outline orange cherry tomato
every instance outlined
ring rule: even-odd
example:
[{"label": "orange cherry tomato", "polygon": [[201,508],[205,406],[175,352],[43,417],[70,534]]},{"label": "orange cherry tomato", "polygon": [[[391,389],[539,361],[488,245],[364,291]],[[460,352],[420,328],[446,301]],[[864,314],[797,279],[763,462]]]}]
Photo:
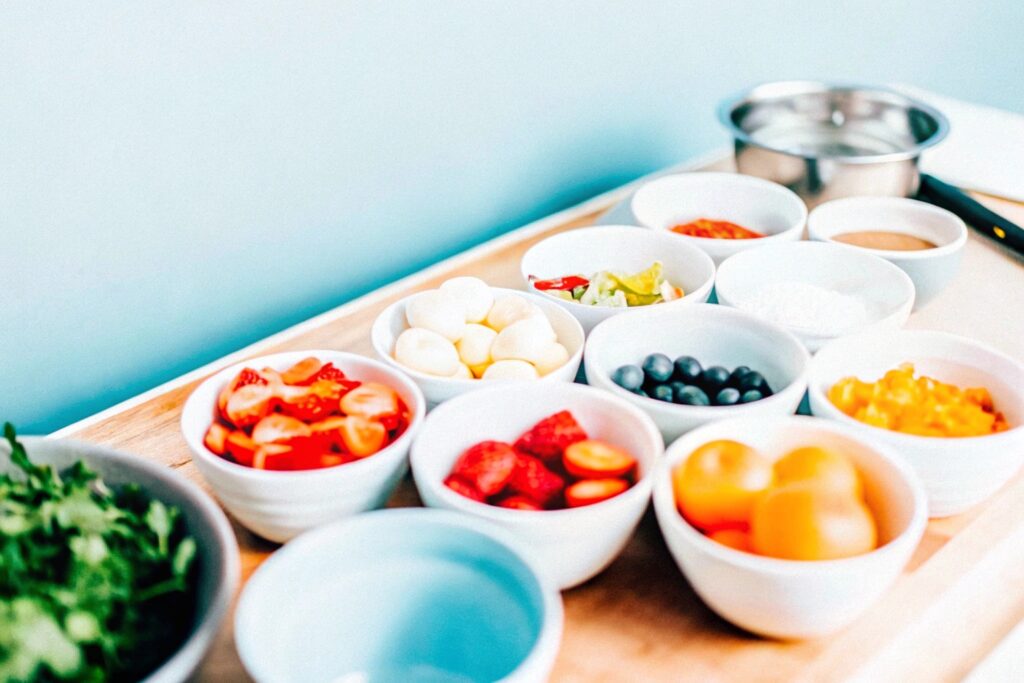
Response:
[{"label": "orange cherry tomato", "polygon": [[635,458],[628,453],[605,442],[591,439],[576,442],[566,447],[563,457],[563,463],[567,472],[579,478],[587,479],[610,478],[623,476],[632,471],[636,464]]},{"label": "orange cherry tomato", "polygon": [[383,425],[379,422],[353,415],[345,418],[345,423],[341,426],[340,433],[346,449],[353,455],[359,457],[366,457],[379,451],[385,444],[387,437],[387,432]]},{"label": "orange cherry tomato", "polygon": [[741,551],[750,553],[754,552],[749,532],[736,529],[724,529],[709,533],[708,538],[728,547]]},{"label": "orange cherry tomato", "polygon": [[604,479],[583,479],[566,488],[564,493],[567,507],[572,508],[595,504],[619,495],[628,489],[630,485],[626,480],[618,478],[608,478]]},{"label": "orange cherry tomato", "polygon": [[805,482],[819,486],[846,492],[859,499],[863,497],[863,485],[859,474],[849,458],[835,450],[814,446],[809,446],[793,450],[774,463],[775,484],[780,486],[792,483]]},{"label": "orange cherry tomato", "polygon": [[877,547],[877,531],[874,517],[864,502],[848,492],[820,486],[806,481],[773,488],[760,498],[754,508],[751,525],[751,537],[754,550],[759,554],[772,557],[797,560],[827,560],[854,556],[869,552]]},{"label": "orange cherry tomato", "polygon": [[751,447],[732,440],[718,440],[704,444],[692,452],[685,462],[676,468],[673,474],[673,487],[677,505],[682,515],[693,525],[707,532],[725,529],[747,529],[756,498],[771,485],[773,476],[771,463]]}]

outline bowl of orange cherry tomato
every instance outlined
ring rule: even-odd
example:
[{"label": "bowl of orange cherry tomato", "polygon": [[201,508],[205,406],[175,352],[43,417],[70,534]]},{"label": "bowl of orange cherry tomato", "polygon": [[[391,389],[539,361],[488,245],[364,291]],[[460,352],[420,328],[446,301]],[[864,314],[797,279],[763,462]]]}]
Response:
[{"label": "bowl of orange cherry tomato", "polygon": [[905,458],[921,477],[929,498],[929,514],[937,518],[960,513],[994,495],[1024,464],[1024,363],[976,340],[936,331],[903,330],[858,335],[829,342],[811,360],[808,389],[812,414],[846,424],[866,438],[887,444]]},{"label": "bowl of orange cherry tomato", "polygon": [[927,518],[925,491],[914,472],[892,452],[862,438],[846,426],[802,416],[726,419],[695,429],[673,443],[667,452],[654,485],[654,508],[664,537],[679,567],[702,600],[723,618],[755,634],[782,639],[802,639],[831,634],[854,620],[882,595],[906,566],[923,533]]},{"label": "bowl of orange cherry tomato", "polygon": [[383,505],[407,469],[407,452],[425,414],[425,399],[416,384],[395,369],[358,355],[335,351],[320,350],[274,354],[248,360],[225,369],[204,381],[188,398],[181,417],[181,428],[199,469],[227,510],[249,529],[268,540],[283,542],[310,528]]}]

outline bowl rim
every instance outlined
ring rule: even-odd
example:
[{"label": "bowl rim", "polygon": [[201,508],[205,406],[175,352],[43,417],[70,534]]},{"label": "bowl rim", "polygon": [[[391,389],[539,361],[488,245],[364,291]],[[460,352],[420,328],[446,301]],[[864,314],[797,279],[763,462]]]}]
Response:
[{"label": "bowl rim", "polygon": [[[917,261],[940,257],[959,251],[965,246],[968,239],[968,229],[963,220],[948,210],[913,198],[905,197],[856,196],[833,199],[817,205],[809,214],[807,224],[809,239],[849,247],[893,261]],[[836,241],[832,235],[823,235],[821,229],[815,229],[815,213],[819,222],[823,221],[822,213],[841,210],[859,205],[883,207],[889,206],[911,212],[924,213],[942,217],[957,228],[957,237],[948,243],[927,249],[909,251],[871,248]],[[906,233],[921,236],[911,230]],[[830,207],[821,213],[817,212],[826,207]]]},{"label": "bowl rim", "polygon": [[[335,475],[339,472],[357,473],[367,471],[384,462],[389,463],[411,443],[423,422],[426,412],[426,399],[416,383],[377,360],[353,352],[325,349],[314,349],[282,352],[252,357],[226,367],[205,378],[189,395],[181,410],[180,426],[183,437],[195,457],[228,476],[243,477],[266,482],[288,480],[297,481]],[[213,388],[214,403],[221,387],[244,368],[256,365],[273,365],[274,361],[284,362],[293,358],[297,360],[311,356],[339,363],[361,363],[383,372],[393,381],[415,398],[415,405],[410,406],[411,416],[406,430],[393,442],[372,455],[351,462],[324,468],[291,471],[258,469],[233,462],[210,451],[203,442],[204,432],[192,432],[185,418],[193,410],[199,410],[199,393]]]},{"label": "bowl rim", "polygon": [[841,436],[859,444],[884,460],[898,472],[900,481],[909,491],[913,500],[911,517],[905,527],[885,544],[865,553],[850,557],[827,560],[794,560],[764,556],[738,550],[713,541],[688,522],[678,512],[671,480],[673,470],[687,456],[683,451],[687,442],[696,440],[704,431],[723,427],[719,421],[698,427],[679,438],[668,448],[660,464],[653,492],[654,505],[660,526],[667,525],[669,529],[663,529],[662,534],[673,532],[715,559],[745,570],[774,575],[799,576],[826,570],[855,570],[884,556],[898,554],[902,546],[912,539],[916,543],[925,530],[928,520],[928,501],[924,486],[912,466],[903,459],[888,445],[867,439],[845,425],[804,415],[739,417],[728,421],[733,423],[796,424],[805,425]]},{"label": "bowl rim", "polygon": [[[611,404],[625,415],[629,415],[642,430],[644,439],[654,449],[646,469],[629,489],[611,498],[587,506],[541,511],[509,509],[470,499],[448,488],[443,482],[450,472],[443,473],[441,478],[425,475],[419,463],[429,456],[420,455],[426,448],[418,437],[410,453],[410,466],[418,489],[421,481],[436,495],[458,511],[495,522],[521,523],[528,521],[536,524],[548,519],[552,523],[580,518],[590,514],[597,509],[626,508],[635,503],[636,498],[649,498],[659,464],[665,450],[661,434],[651,417],[635,406],[598,388],[574,383],[566,383],[558,388],[574,395],[573,405],[593,400]],[[432,410],[428,420],[438,413],[443,417],[452,412],[462,412],[461,403],[480,400],[479,392],[455,397]],[[493,395],[505,395],[506,387],[488,387],[485,391]],[[572,411],[573,407],[567,406],[565,410]],[[642,458],[635,456],[639,464]],[[534,388],[526,384],[520,386]]]},{"label": "bowl rim", "polygon": [[243,619],[250,608],[246,607],[262,589],[263,582],[268,581],[266,567],[272,572],[277,565],[289,561],[292,555],[309,552],[321,544],[339,535],[345,535],[344,527],[379,523],[383,519],[395,519],[396,523],[411,520],[415,523],[449,528],[456,527],[462,530],[487,537],[505,548],[535,581],[541,600],[542,614],[540,628],[528,653],[502,680],[507,680],[531,666],[540,666],[540,662],[557,652],[564,626],[564,609],[559,591],[552,577],[542,569],[538,561],[523,543],[510,532],[491,522],[450,511],[431,508],[415,507],[378,509],[336,521],[302,534],[266,559],[250,578],[239,596],[233,620],[234,632],[233,640],[246,670],[253,674],[252,653],[242,642],[245,638]]},{"label": "bowl rim", "polygon": [[[716,111],[719,121],[730,133],[735,141],[751,146],[805,160],[817,160],[824,159],[854,165],[915,159],[924,151],[936,145],[947,137],[950,127],[948,119],[937,109],[917,99],[886,87],[864,85],[850,82],[828,82],[809,80],[786,80],[764,82],[745,89],[728,97],[719,103]],[[796,151],[770,145],[755,140],[733,120],[733,113],[742,105],[765,99],[782,99],[796,95],[823,93],[846,93],[857,92],[866,94],[877,100],[886,100],[909,109],[916,109],[931,117],[936,124],[936,130],[930,137],[900,151],[867,155],[822,155]]]},{"label": "bowl rim", "polygon": [[[391,303],[378,314],[371,327],[370,340],[374,351],[380,360],[391,368],[417,381],[442,382],[465,391],[481,387],[482,379],[475,378],[471,379],[431,375],[402,365],[394,358],[389,350],[382,347],[382,337],[391,335],[388,330],[391,319],[400,308],[404,315],[404,307],[412,297],[431,289],[423,289],[405,296]],[[541,301],[546,308],[545,315],[551,310],[555,316],[566,316],[562,319],[568,323],[579,336],[580,340],[579,348],[569,356],[567,361],[545,375],[531,380],[487,380],[487,385],[512,385],[522,382],[557,382],[562,381],[557,375],[558,371],[581,361],[586,339],[586,335],[580,322],[571,313],[559,306],[552,298],[527,291],[488,285],[492,292],[499,294],[511,294],[523,296],[534,302]],[[565,345],[560,337],[557,342]]]},{"label": "bowl rim", "polygon": [[[855,429],[862,429],[867,434],[911,447],[930,446],[973,446],[1011,440],[1024,433],[1024,421],[1002,432],[975,436],[953,437],[936,437],[903,433],[864,423],[846,414],[834,405],[822,389],[821,367],[829,354],[840,354],[839,342],[850,343],[862,338],[876,337],[883,339],[888,338],[898,344],[897,336],[924,339],[942,340],[966,345],[1019,367],[1024,374],[1024,369],[1019,361],[984,342],[939,330],[917,329],[909,330],[872,331],[831,340],[811,360],[808,377],[808,398],[823,409],[825,414],[818,416]],[[951,364],[982,369],[975,365],[947,359]],[[1024,391],[1017,390],[1018,398],[1024,402]],[[1013,385],[1006,384],[1013,391]],[[823,351],[829,352],[821,357]]]},{"label": "bowl rim", "polygon": [[618,224],[584,226],[550,235],[532,245],[523,255],[520,260],[520,272],[528,288],[527,293],[532,293],[564,306],[570,310],[593,311],[604,316],[646,309],[652,306],[663,306],[685,303],[691,304],[705,301],[714,286],[717,270],[713,259],[706,252],[695,245],[680,241],[676,246],[684,248],[695,258],[711,271],[697,288],[685,293],[680,299],[642,306],[617,308],[586,305],[574,300],[565,300],[537,290],[533,287],[531,276],[527,271],[526,264],[528,257],[546,243],[558,239],[569,239],[569,236],[583,238],[585,233],[601,232],[630,239],[649,239],[640,235],[650,236],[660,241],[662,231],[647,229],[641,226]]}]

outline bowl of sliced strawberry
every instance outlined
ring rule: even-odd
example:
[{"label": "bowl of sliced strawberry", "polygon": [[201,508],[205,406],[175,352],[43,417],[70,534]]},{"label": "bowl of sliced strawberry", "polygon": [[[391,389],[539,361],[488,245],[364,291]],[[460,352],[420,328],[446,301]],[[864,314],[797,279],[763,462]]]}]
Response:
[{"label": "bowl of sliced strawberry", "polygon": [[538,385],[524,384],[484,389],[452,399],[431,411],[411,449],[410,461],[417,488],[425,505],[453,510],[489,520],[518,535],[562,590],[579,584],[602,572],[622,550],[643,514],[651,493],[651,475],[665,446],[654,422],[642,411],[612,394],[577,384]]},{"label": "bowl of sliced strawberry", "polygon": [[284,542],[309,528],[383,505],[407,469],[407,454],[425,413],[425,401],[418,387],[402,374],[377,361],[349,353],[325,350],[282,353],[248,360],[217,373],[199,385],[184,405],[181,422],[183,434],[199,469],[227,510],[249,529],[271,541]]}]

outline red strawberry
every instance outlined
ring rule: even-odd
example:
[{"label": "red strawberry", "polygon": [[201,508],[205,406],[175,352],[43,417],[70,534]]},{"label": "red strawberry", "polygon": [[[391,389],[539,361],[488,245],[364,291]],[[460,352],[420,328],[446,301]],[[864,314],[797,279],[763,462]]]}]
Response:
[{"label": "red strawberry", "polygon": [[219,395],[217,404],[220,412],[224,414],[227,403],[233,393],[242,387],[252,384],[266,385],[269,383],[267,378],[252,368],[244,368],[236,377],[223,388]]},{"label": "red strawberry", "polygon": [[542,420],[519,438],[515,444],[516,450],[535,456],[547,461],[561,457],[566,447],[574,443],[587,439],[587,435],[569,411],[561,411]]},{"label": "red strawberry", "polygon": [[459,476],[451,475],[444,482],[445,486],[465,497],[469,498],[478,502],[485,502],[485,497],[475,486]]},{"label": "red strawberry", "polygon": [[255,425],[251,434],[252,440],[258,444],[285,441],[296,437],[307,436],[311,434],[310,427],[300,420],[280,413],[273,413],[263,418]]},{"label": "red strawberry", "polygon": [[240,430],[237,430],[230,433],[225,440],[225,449],[228,456],[240,465],[252,466],[255,451],[257,446],[250,437]]},{"label": "red strawberry", "polygon": [[540,506],[544,506],[554,499],[563,491],[565,484],[563,478],[549,469],[539,459],[521,453],[517,453],[513,472],[508,482],[507,488],[510,492],[524,496],[534,501]]},{"label": "red strawberry", "polygon": [[307,422],[322,420],[338,410],[341,392],[339,386],[332,382],[326,381],[317,381],[307,387],[299,387],[285,386],[279,387],[278,396],[281,402],[281,409],[283,413]]},{"label": "red strawberry", "polygon": [[539,511],[545,509],[533,500],[525,496],[519,495],[513,495],[497,501],[497,506],[510,509],[521,510]]},{"label": "red strawberry", "polygon": [[460,477],[472,485],[484,496],[490,496],[501,492],[508,482],[516,465],[518,455],[508,443],[495,441],[483,441],[467,449],[456,462],[451,472],[453,476]]},{"label": "red strawberry", "polygon": [[318,359],[314,357],[308,357],[295,363],[289,368],[281,373],[281,380],[286,384],[291,385],[306,384],[322,369],[323,363]]},{"label": "red strawberry", "polygon": [[266,384],[248,384],[234,391],[230,396],[223,411],[224,416],[234,427],[243,428],[252,426],[271,413],[274,407],[275,397],[273,389]]},{"label": "red strawberry", "polygon": [[204,437],[204,444],[209,450],[218,455],[224,455],[226,451],[226,440],[230,433],[228,429],[218,422],[214,422],[209,428]]},{"label": "red strawberry", "polygon": [[356,380],[349,380],[346,376],[343,371],[337,368],[330,362],[325,364],[311,376],[303,381],[294,383],[301,385],[308,385],[319,380],[325,380],[344,385],[349,389],[359,386],[360,382]]}]

